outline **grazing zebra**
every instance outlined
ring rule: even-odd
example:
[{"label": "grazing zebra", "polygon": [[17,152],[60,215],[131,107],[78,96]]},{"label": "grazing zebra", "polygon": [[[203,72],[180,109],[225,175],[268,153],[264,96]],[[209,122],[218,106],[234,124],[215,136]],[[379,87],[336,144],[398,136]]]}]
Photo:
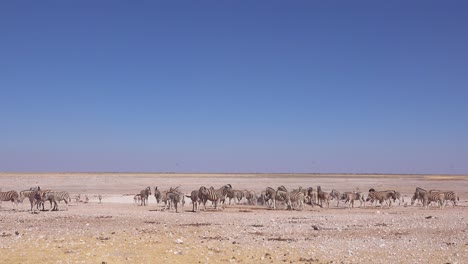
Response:
[{"label": "grazing zebra", "polygon": [[159,187],[155,187],[154,190],[154,195],[157,202],[157,204],[159,204],[161,200],[161,193],[159,189],[157,188]]},{"label": "grazing zebra", "polygon": [[216,210],[221,200],[225,198],[228,192],[228,191],[232,189],[232,186],[229,184],[226,185],[217,190],[209,189],[203,186],[200,187],[199,192],[202,201],[204,205],[204,209],[206,212],[206,202],[209,200],[213,202]]},{"label": "grazing zebra", "polygon": [[11,190],[13,191],[0,192],[0,203],[3,201],[10,201],[14,203],[15,208],[16,208],[19,201],[19,195],[17,191]]},{"label": "grazing zebra", "polygon": [[58,211],[58,202],[62,201],[62,200],[66,203],[67,207],[66,211],[67,209],[68,211],[68,203],[70,199],[69,193],[65,191],[59,191],[61,192],[54,191],[50,191],[52,192],[46,192],[42,193],[42,201],[49,201],[54,203],[54,207],[48,210],[51,211]]},{"label": "grazing zebra", "polygon": [[367,197],[366,201],[371,201],[371,206],[375,201],[375,207],[377,207],[377,201],[379,201],[381,208],[383,205],[384,200],[390,209],[391,203],[391,199],[395,199],[395,191],[391,190],[381,191],[375,191],[375,189],[371,188],[369,191],[368,198]]},{"label": "grazing zebra", "polygon": [[231,201],[233,198],[235,203],[239,203],[243,198],[244,196],[244,192],[241,190],[230,190],[227,194],[227,198],[229,198],[229,206],[231,203]]},{"label": "grazing zebra", "polygon": [[327,208],[329,208],[330,196],[328,192],[323,192],[321,188],[321,186],[317,186],[317,191],[319,206],[322,207],[323,207],[323,201],[325,201],[327,205]]},{"label": "grazing zebra", "polygon": [[181,192],[178,189],[178,187],[174,188],[171,187],[169,191],[166,195],[168,200],[170,201],[170,204],[173,204],[176,210],[176,213],[178,213],[178,203],[181,203],[182,207],[182,213],[185,202],[185,195]]},{"label": "grazing zebra", "polygon": [[341,197],[341,193],[334,189],[333,189],[330,194],[330,200],[336,199],[337,200],[337,204],[336,207],[340,206],[339,205],[339,202]]},{"label": "grazing zebra", "polygon": [[363,203],[365,208],[366,205],[365,204],[364,196],[359,192],[344,192],[341,197],[344,201],[345,199],[345,203],[348,203],[348,207],[349,209],[352,205],[352,208],[354,208],[354,201],[358,200],[359,202],[360,200],[360,207],[361,207]]},{"label": "grazing zebra", "polygon": [[145,189],[140,191],[141,201],[141,206],[147,206],[148,202],[148,198],[151,194],[151,189],[152,188],[148,187]]},{"label": "grazing zebra", "polygon": [[309,199],[311,206],[314,207],[314,205],[318,203],[318,194],[316,190],[315,190],[311,187],[310,186],[307,190],[307,195]]}]

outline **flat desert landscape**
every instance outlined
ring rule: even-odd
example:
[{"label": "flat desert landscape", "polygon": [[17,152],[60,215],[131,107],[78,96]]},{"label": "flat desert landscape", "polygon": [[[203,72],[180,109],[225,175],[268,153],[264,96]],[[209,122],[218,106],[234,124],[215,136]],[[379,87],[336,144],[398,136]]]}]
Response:
[{"label": "flat desert landscape", "polygon": [[[72,200],[68,207],[61,201],[58,211],[41,211],[35,215],[31,213],[28,199],[16,206],[10,202],[2,202],[0,212],[0,251],[2,263],[468,263],[468,176],[458,175],[438,175],[274,174],[185,174],[97,173],[0,173],[0,188],[4,191],[12,190],[21,191],[37,185],[44,189],[68,191]],[[400,205],[392,204],[391,208],[368,206],[348,209],[342,200],[337,207],[336,200],[332,200],[328,209],[306,204],[304,210],[284,210],[283,206],[273,210],[261,205],[248,205],[244,202],[228,205],[222,210],[215,210],[209,204],[206,211],[192,212],[192,205],[188,197],[182,212],[176,213],[174,209],[163,211],[163,203],[157,204],[154,196],[150,196],[148,207],[134,204],[133,196],[149,185],[153,191],[156,185],[161,191],[178,186],[186,195],[202,186],[218,188],[229,183],[236,190],[252,190],[259,193],[269,186],[274,188],[283,185],[289,189],[321,186],[324,191],[361,191],[367,196],[369,188],[380,190],[397,190],[403,194],[404,202]],[[437,189],[457,192],[460,198],[458,206],[454,207],[450,203],[442,210],[435,206],[425,210],[421,205],[411,205],[411,198],[417,186],[428,189]],[[86,195],[90,198],[88,203],[82,202]],[[98,195],[102,195],[102,204],[98,199]],[[82,201],[75,201],[78,194]]]}]

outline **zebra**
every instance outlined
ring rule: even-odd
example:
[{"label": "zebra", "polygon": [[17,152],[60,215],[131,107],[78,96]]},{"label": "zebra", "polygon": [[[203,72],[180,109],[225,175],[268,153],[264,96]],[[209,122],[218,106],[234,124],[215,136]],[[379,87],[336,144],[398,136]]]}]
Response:
[{"label": "zebra", "polygon": [[424,193],[428,193],[427,192],[425,189],[418,187],[417,186],[414,194],[411,200],[411,205],[413,205],[417,199],[418,202],[423,202],[423,199]]},{"label": "zebra", "polygon": [[437,190],[432,190],[428,192],[426,191],[419,190],[418,194],[422,202],[425,209],[428,209],[431,202],[437,202],[439,206],[440,209],[443,209],[445,202],[445,193]]},{"label": "zebra", "polygon": [[209,189],[203,186],[201,186],[199,190],[199,194],[201,195],[201,199],[204,205],[204,211],[206,211],[206,204],[207,200],[214,202],[215,209],[217,210],[218,205],[222,199],[226,197],[228,191],[232,189],[232,185],[228,184],[217,190]]},{"label": "zebra", "polygon": [[339,205],[339,202],[341,197],[341,193],[334,189],[333,189],[330,194],[330,200],[336,199],[337,200],[337,204],[336,207],[340,206]]},{"label": "zebra", "polygon": [[293,209],[297,210],[298,209],[303,210],[304,208],[304,202],[306,194],[307,191],[301,187],[298,188],[300,189],[293,190],[290,194],[290,198],[292,205]]},{"label": "zebra", "polygon": [[266,196],[266,192],[264,191],[263,190],[257,198],[257,204],[263,205],[262,206],[266,204],[267,200]]},{"label": "zebra", "polygon": [[401,205],[402,201],[404,204],[404,199],[400,192],[396,191],[395,192],[395,199],[394,197],[393,201],[396,205],[396,201],[397,199],[399,200],[399,204],[397,205]]},{"label": "zebra", "polygon": [[141,201],[141,206],[147,206],[148,202],[148,198],[151,194],[151,189],[152,188],[148,187],[145,189],[140,191]]},{"label": "zebra", "polygon": [[391,190],[383,191],[376,191],[375,189],[371,188],[369,190],[368,199],[367,197],[366,201],[371,201],[371,205],[375,202],[376,202],[375,207],[377,207],[377,201],[379,201],[380,205],[382,208],[384,200],[386,202],[388,201],[388,203],[385,203],[388,205],[389,209],[391,205],[391,199],[395,199],[395,191]]},{"label": "zebra", "polygon": [[329,208],[330,196],[328,192],[323,192],[321,188],[321,186],[317,186],[317,191],[319,206],[323,208],[323,201],[325,201],[327,205],[327,208]]},{"label": "zebra", "polygon": [[254,191],[244,190],[243,192],[246,199],[247,199],[248,203],[249,204],[256,205],[256,198],[257,200],[256,193]]},{"label": "zebra", "polygon": [[276,199],[285,202],[285,209],[287,210],[291,210],[292,208],[291,196],[289,192],[287,191],[286,187],[282,185],[283,186],[278,187],[277,191],[276,192]]},{"label": "zebra", "polygon": [[134,203],[138,205],[141,201],[141,195],[140,194],[136,194],[133,199],[134,199]]},{"label": "zebra", "polygon": [[19,195],[17,191],[11,190],[13,191],[0,192],[0,203],[3,201],[10,201],[14,203],[14,207],[16,208],[19,201]]},{"label": "zebra", "polygon": [[308,187],[310,188],[307,188],[307,196],[312,207],[314,207],[315,203],[316,205],[318,201],[318,194],[316,190],[315,191],[312,187]]},{"label": "zebra", "polygon": [[70,200],[70,196],[68,192],[64,191],[53,191],[49,192],[44,192],[42,195],[42,201],[49,201],[54,203],[54,207],[48,210],[51,211],[59,211],[57,202],[59,202],[63,200],[66,204],[67,205],[67,209],[65,210],[68,210],[68,204]]},{"label": "zebra", "polygon": [[265,192],[265,196],[266,202],[269,207],[273,209],[276,209],[276,205],[277,201],[286,201],[287,195],[286,196],[287,190],[285,193],[285,188],[286,187],[282,186],[278,188],[279,190],[280,191],[272,189],[274,188],[268,187],[266,188]]},{"label": "zebra", "polygon": [[187,195],[186,197],[191,199],[193,207],[192,210],[192,212],[196,212],[199,211],[199,205],[201,202],[200,196],[199,194],[199,190],[193,190],[190,196]]},{"label": "zebra", "polygon": [[457,204],[459,201],[459,197],[457,193],[452,191],[446,191],[448,192],[444,192],[444,197],[446,204],[450,201],[452,202],[453,206],[457,206]]},{"label": "zebra", "polygon": [[36,208],[39,209],[39,203],[42,201],[41,192],[36,190],[37,191],[33,191],[29,192],[28,197],[30,202],[31,208],[31,213],[36,213]]},{"label": "zebra", "polygon": [[172,204],[173,204],[176,210],[176,213],[178,213],[178,203],[181,203],[182,207],[182,212],[184,211],[183,209],[185,202],[185,195],[181,192],[178,189],[178,187],[174,188],[171,187],[169,191],[166,195],[168,201],[169,200],[171,205]]},{"label": "zebra", "polygon": [[102,200],[102,195],[100,194],[98,195],[99,203],[100,205]]},{"label": "zebra", "polygon": [[159,204],[161,200],[161,193],[159,189],[157,188],[159,187],[154,187],[154,195],[157,202],[157,204]]},{"label": "zebra", "polygon": [[237,199],[237,203],[238,203],[242,200],[244,196],[244,192],[240,190],[230,190],[227,194],[227,198],[229,198],[229,206],[231,203],[231,201],[233,198],[235,203]]},{"label": "zebra", "polygon": [[364,196],[359,192],[344,192],[341,196],[342,199],[345,200],[345,203],[348,203],[348,208],[350,208],[352,206],[354,209],[354,201],[356,200],[360,201],[360,208],[364,203],[364,209],[366,206]]}]

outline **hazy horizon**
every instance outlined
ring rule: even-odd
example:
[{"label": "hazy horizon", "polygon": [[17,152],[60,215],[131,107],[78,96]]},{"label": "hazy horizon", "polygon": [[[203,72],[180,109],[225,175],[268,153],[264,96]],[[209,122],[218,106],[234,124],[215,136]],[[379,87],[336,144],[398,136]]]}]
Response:
[{"label": "hazy horizon", "polygon": [[348,2],[296,1],[115,2],[111,1],[10,1],[0,3],[0,56],[0,171],[96,171],[142,171],[259,173],[367,173],[390,174],[468,174],[468,33],[468,3],[463,1],[393,1],[389,2],[359,1]]}]

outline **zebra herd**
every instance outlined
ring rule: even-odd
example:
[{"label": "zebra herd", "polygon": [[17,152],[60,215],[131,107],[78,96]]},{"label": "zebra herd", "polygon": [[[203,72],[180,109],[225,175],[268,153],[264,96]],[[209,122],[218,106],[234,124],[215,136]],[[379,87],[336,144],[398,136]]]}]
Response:
[{"label": "zebra herd", "polygon": [[[395,190],[377,190],[370,188],[366,199],[364,193],[356,191],[340,192],[334,189],[329,192],[322,190],[321,186],[304,188],[300,187],[289,191],[284,185],[276,188],[268,187],[263,191],[257,193],[251,190],[245,190],[233,189],[231,184],[226,184],[217,189],[212,186],[208,188],[204,186],[192,191],[189,196],[180,190],[180,186],[161,191],[158,187],[154,187],[154,196],[158,205],[161,201],[164,205],[163,210],[169,210],[173,208],[178,212],[179,206],[184,207],[186,198],[190,198],[192,205],[192,211],[199,211],[201,203],[206,212],[206,203],[210,201],[215,210],[224,209],[228,199],[228,204],[239,203],[244,200],[250,205],[260,205],[275,210],[282,204],[286,210],[303,210],[306,205],[330,208],[330,201],[336,201],[336,208],[342,201],[347,208],[354,208],[354,202],[360,202],[359,207],[366,207],[366,203],[370,202],[371,206],[389,207],[398,200],[398,205],[403,204],[407,206],[401,193]],[[60,202],[64,200],[68,211],[68,204],[71,200],[68,192],[64,191],[44,190],[37,186],[27,190],[0,192],[0,201],[12,201],[16,209],[18,203],[23,203],[24,199],[28,198],[33,213],[38,209],[45,210],[44,205],[48,200],[50,205],[49,210],[57,211]],[[459,195],[453,191],[427,190],[417,186],[411,200],[411,205],[421,203],[426,210],[434,202],[441,210],[450,202],[456,207],[459,202]],[[143,206],[147,206],[149,197],[153,194],[151,187],[147,187],[134,196],[134,202]],[[103,196],[99,195],[100,201]]]},{"label": "zebra herd", "polygon": [[[247,204],[265,206],[270,209],[277,209],[279,204],[284,205],[284,210],[303,210],[305,205],[324,207],[330,208],[330,201],[336,201],[336,207],[339,207],[340,200],[349,209],[354,207],[355,202],[360,202],[359,207],[366,207],[366,203],[370,202],[371,206],[377,207],[378,205],[390,208],[392,203],[400,205],[404,202],[405,207],[407,206],[401,193],[395,190],[388,190],[378,191],[373,188],[369,189],[366,198],[364,193],[355,191],[340,192],[334,189],[329,192],[323,191],[321,186],[304,188],[300,187],[290,191],[284,186],[280,186],[276,189],[268,187],[263,191],[259,193],[249,190],[241,190],[233,189],[230,184],[226,184],[218,189],[202,186],[198,189],[191,191],[190,195],[186,195],[180,191],[179,186],[165,191],[160,191],[157,186],[154,189],[154,195],[158,205],[162,201],[164,204],[163,210],[171,209],[172,205],[178,213],[177,204],[185,205],[185,198],[191,198],[193,212],[200,211],[199,206],[203,203],[203,210],[206,210],[206,202],[211,200],[212,206],[216,211],[220,208],[225,209],[227,199],[230,206],[233,199],[235,203],[239,203],[245,198]],[[433,190],[427,191],[419,187],[417,187],[411,201],[412,206],[419,200],[426,210],[432,202],[437,202],[438,208],[443,208],[448,202],[452,202],[453,206],[457,205],[459,201],[458,195],[452,191],[443,192],[438,190]],[[151,194],[151,188],[147,187],[134,197],[135,203],[145,206],[148,205],[148,198]]]},{"label": "zebra herd", "polygon": [[49,202],[50,206],[49,211],[59,211],[58,204],[63,200],[67,206],[66,208],[68,211],[68,203],[71,201],[69,193],[65,191],[43,190],[38,186],[36,187],[32,187],[27,190],[23,190],[19,192],[13,190],[5,192],[0,192],[0,201],[10,201],[14,203],[15,209],[19,203],[23,203],[24,199],[28,198],[31,206],[31,212],[35,213],[36,209],[40,209],[45,210],[44,203]]}]

